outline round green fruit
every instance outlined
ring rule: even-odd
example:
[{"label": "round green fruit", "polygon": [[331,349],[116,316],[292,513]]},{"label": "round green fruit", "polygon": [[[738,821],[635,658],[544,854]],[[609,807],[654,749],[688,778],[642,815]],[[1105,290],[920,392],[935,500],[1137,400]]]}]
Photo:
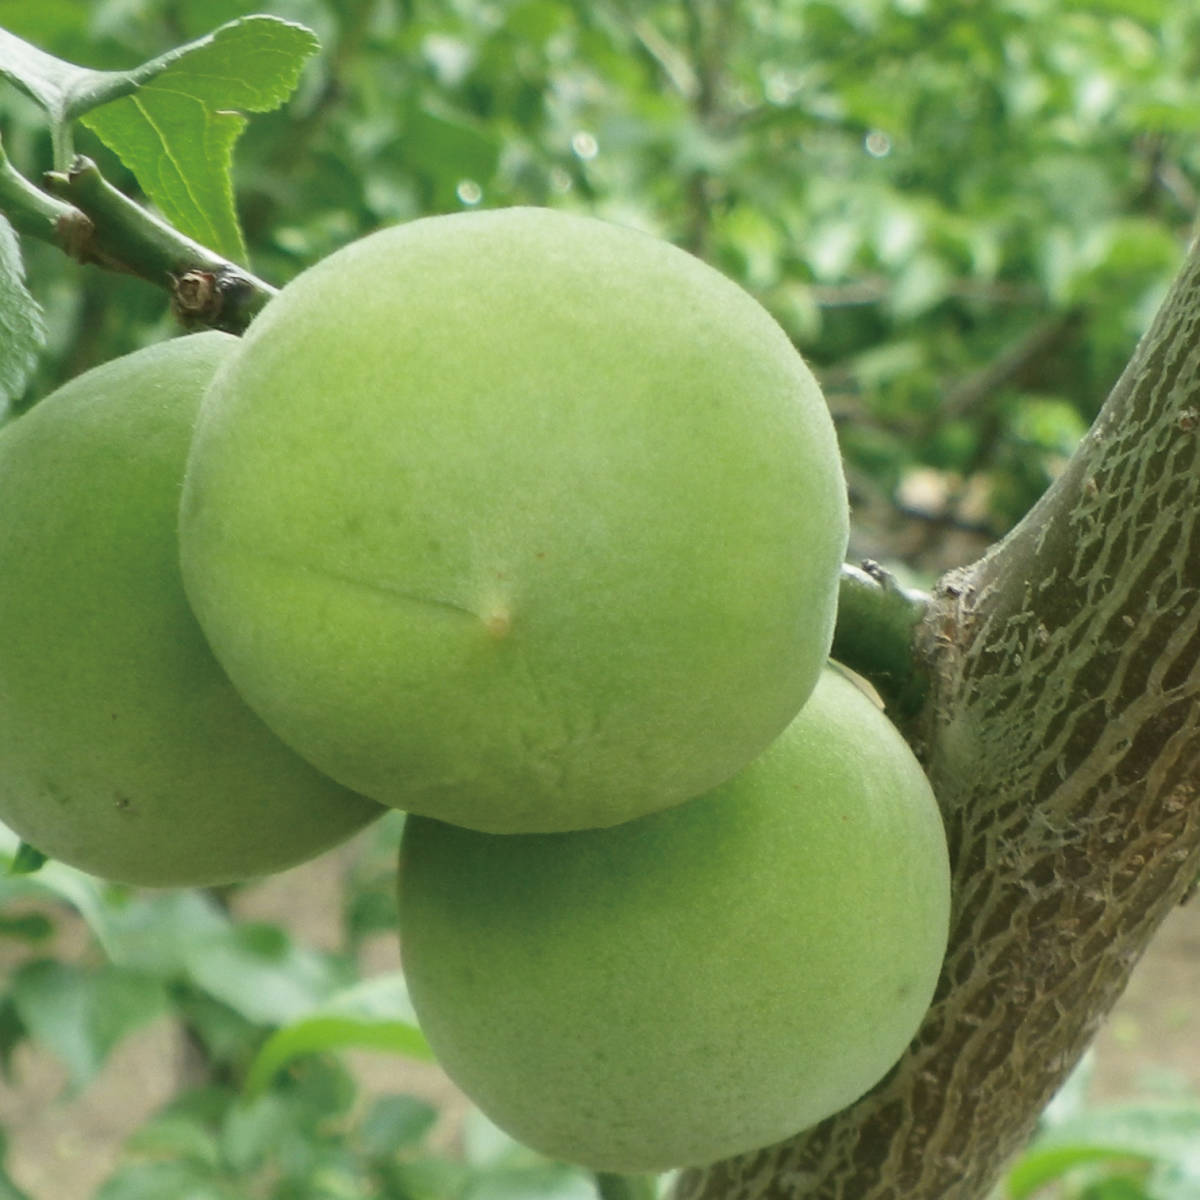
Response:
[{"label": "round green fruit", "polygon": [[236,345],[235,337],[209,332],[170,341],[108,363],[76,378],[0,433],[0,819],[44,853],[106,878],[143,885],[209,885],[270,872],[312,857],[387,810],[334,784],[285,747],[242,702],[212,656],[186,602],[178,569],[176,519],[183,466],[200,397],[218,365]]},{"label": "round green fruit", "polygon": [[929,785],[906,743],[872,702],[846,677],[828,670],[803,711],[769,750],[727,784],[682,805],[611,829],[498,837],[416,817],[406,823],[399,870],[401,952],[411,995],[427,1038],[449,1075],[503,1130],[549,1156],[606,1171],[654,1171],[700,1164],[776,1142],[852,1103],[887,1072],[912,1038],[931,1000],[948,937],[949,873],[943,826]]},{"label": "round green fruit", "polygon": [[426,218],[364,238],[297,277],[265,308],[207,394],[188,466],[181,512],[181,549],[187,593],[217,655],[244,696],[285,741],[340,782],[395,807],[494,832],[541,832],[610,825],[680,802],[730,777],[780,733],[810,693],[828,650],[848,521],[845,491],[832,423],[816,382],[778,325],[749,295],[697,259],[661,241],[599,221],[533,208]]}]

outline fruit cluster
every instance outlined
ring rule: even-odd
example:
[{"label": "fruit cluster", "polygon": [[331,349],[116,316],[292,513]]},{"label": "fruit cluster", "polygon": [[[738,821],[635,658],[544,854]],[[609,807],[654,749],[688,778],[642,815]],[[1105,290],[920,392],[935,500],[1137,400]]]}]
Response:
[{"label": "fruit cluster", "polygon": [[814,378],[769,314],[721,274],[666,243],[601,222],[529,208],[424,219],[364,238],[295,278],[261,313],[243,339],[199,334],[133,354],[75,379],[0,434],[0,817],[41,850],[106,877],[144,884],[202,884],[272,871],[318,853],[391,806],[409,813],[400,861],[401,953],[423,1027],[450,1074],[503,1127],[545,1153],[604,1170],[661,1170],[765,1145],[828,1115],[869,1089],[897,1059],[928,1006],[945,946],[949,888],[944,836],[929,786],[904,742],[860,688],[827,666],[848,519],[834,428]]}]

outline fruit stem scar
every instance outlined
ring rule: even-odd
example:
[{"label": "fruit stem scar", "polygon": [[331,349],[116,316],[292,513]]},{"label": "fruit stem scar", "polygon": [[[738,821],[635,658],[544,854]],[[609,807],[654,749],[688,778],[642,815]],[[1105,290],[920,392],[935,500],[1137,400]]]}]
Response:
[{"label": "fruit stem scar", "polygon": [[504,637],[510,632],[512,623],[511,616],[507,609],[501,607],[497,607],[483,617],[484,627],[493,638],[499,639]]}]

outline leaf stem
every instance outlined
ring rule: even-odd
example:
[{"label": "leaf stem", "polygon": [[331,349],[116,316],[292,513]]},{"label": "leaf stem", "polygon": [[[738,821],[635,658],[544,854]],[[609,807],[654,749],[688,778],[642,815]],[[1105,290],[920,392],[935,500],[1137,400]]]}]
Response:
[{"label": "leaf stem", "polygon": [[75,157],[74,148],[74,134],[72,122],[56,113],[51,121],[52,156],[56,170],[66,170]]},{"label": "leaf stem", "polygon": [[625,1175],[607,1172],[597,1172],[595,1178],[599,1200],[655,1200],[657,1193],[657,1177],[653,1175]]}]

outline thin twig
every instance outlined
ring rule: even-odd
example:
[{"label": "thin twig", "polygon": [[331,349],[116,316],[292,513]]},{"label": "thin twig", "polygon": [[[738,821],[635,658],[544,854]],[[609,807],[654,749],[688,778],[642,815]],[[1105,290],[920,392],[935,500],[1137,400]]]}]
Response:
[{"label": "thin twig", "polygon": [[186,326],[207,326],[240,334],[260,308],[275,294],[277,289],[165,223],[111,186],[91,160],[80,156],[67,172],[49,172],[44,179],[48,191],[91,220],[88,235],[65,242],[58,229],[48,238],[79,261],[135,275],[170,292],[175,313]]}]

